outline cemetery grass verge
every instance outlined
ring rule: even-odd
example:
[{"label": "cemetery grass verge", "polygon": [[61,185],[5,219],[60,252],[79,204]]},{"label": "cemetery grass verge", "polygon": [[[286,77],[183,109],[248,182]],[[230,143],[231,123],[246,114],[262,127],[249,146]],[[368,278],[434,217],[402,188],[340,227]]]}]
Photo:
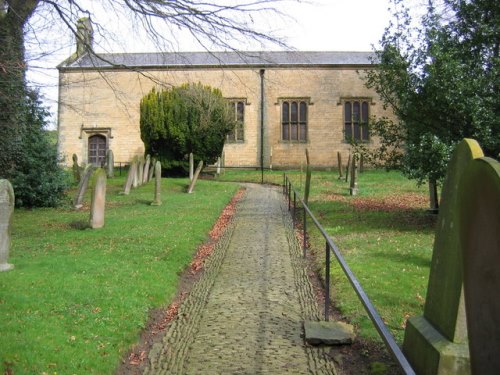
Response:
[{"label": "cemetery grass verge", "polygon": [[132,190],[129,196],[117,195],[123,188],[124,176],[108,180],[105,227],[97,230],[88,229],[88,213],[89,191],[86,196],[84,208],[75,212],[70,206],[54,209],[16,210],[13,217],[12,238],[9,262],[15,265],[15,270],[0,274],[0,372],[19,374],[108,374],[114,372],[123,356],[138,339],[140,332],[146,325],[150,311],[169,304],[177,291],[179,276],[189,264],[198,246],[206,240],[213,225],[238,188],[236,184],[198,181],[194,194],[185,194],[188,179],[162,179],[162,206],[150,207],[154,194],[153,182]]}]

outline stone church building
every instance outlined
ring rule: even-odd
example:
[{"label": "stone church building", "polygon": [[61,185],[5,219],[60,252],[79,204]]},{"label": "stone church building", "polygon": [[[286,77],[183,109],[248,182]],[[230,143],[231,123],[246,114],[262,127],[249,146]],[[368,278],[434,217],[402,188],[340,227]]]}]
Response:
[{"label": "stone church building", "polygon": [[59,150],[69,165],[72,154],[77,154],[78,160],[99,165],[108,149],[112,149],[116,162],[128,162],[136,155],[144,155],[144,145],[140,136],[140,99],[153,88],[171,87],[190,82],[213,86],[219,88],[234,110],[238,125],[227,137],[224,149],[226,166],[244,166],[285,167],[299,166],[305,159],[305,149],[309,148],[312,165],[320,167],[336,166],[336,155],[339,150],[346,158],[350,148],[348,140],[353,137],[375,146],[377,141],[369,138],[366,125],[370,116],[388,116],[375,92],[366,88],[362,79],[363,72],[375,67],[372,63],[373,54],[369,52],[217,52],[88,54],[81,46],[77,46],[77,53],[59,65],[59,115],[58,120]]}]

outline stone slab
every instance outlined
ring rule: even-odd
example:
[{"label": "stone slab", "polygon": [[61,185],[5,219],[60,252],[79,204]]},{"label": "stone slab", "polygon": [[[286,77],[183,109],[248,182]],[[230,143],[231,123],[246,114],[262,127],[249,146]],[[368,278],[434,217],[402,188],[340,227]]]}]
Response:
[{"label": "stone slab", "polygon": [[355,337],[353,326],[343,322],[333,321],[304,321],[305,341],[312,345],[338,345],[351,344]]}]

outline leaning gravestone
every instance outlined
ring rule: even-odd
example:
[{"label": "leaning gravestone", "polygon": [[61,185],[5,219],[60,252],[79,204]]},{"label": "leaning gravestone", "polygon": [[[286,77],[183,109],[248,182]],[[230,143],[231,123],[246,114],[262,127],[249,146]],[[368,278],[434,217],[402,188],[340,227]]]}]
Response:
[{"label": "leaning gravestone", "polygon": [[133,188],[137,188],[139,184],[138,182],[139,176],[138,172],[139,168],[139,158],[136,156],[135,156],[132,163],[131,168],[133,168],[135,169],[133,175],[133,182],[132,184]]},{"label": "leaning gravestone", "polygon": [[458,190],[458,208],[460,241],[463,255],[464,277],[464,294],[471,366],[472,374],[500,374],[500,212],[500,163],[493,159],[484,157],[473,160],[469,163],[462,176]]},{"label": "leaning gravestone", "polygon": [[155,194],[154,201],[150,204],[153,206],[159,206],[162,204],[161,199],[161,162],[157,161],[154,167],[155,167]]},{"label": "leaning gravestone", "polygon": [[75,181],[78,182],[80,181],[80,168],[78,164],[78,158],[76,154],[73,154],[72,157],[73,162],[72,169],[73,176]]},{"label": "leaning gravestone", "polygon": [[342,162],[342,156],[340,152],[337,152],[338,166],[338,170],[339,174],[338,179],[343,179],[343,174],[342,167],[343,169]]},{"label": "leaning gravestone", "polygon": [[112,150],[110,148],[106,153],[106,173],[108,178],[113,178],[114,176],[114,155]]},{"label": "leaning gravestone", "polygon": [[0,179],[0,272],[7,271],[13,269],[14,265],[8,263],[10,244],[10,231],[12,214],[14,210],[15,198],[12,186],[8,180],[4,179]]},{"label": "leaning gravestone", "polygon": [[132,161],[132,162],[129,166],[126,182],[125,182],[123,194],[128,195],[132,186],[137,170],[137,168],[135,164],[135,161]]},{"label": "leaning gravestone", "polygon": [[190,153],[189,156],[189,178],[191,182],[193,180],[194,170],[194,158],[193,153]]},{"label": "leaning gravestone", "polygon": [[83,201],[84,195],[87,189],[89,181],[93,171],[93,166],[90,164],[86,166],[81,178],[79,185],[77,189],[77,193],[74,200],[74,208],[78,209],[82,207],[83,205]]},{"label": "leaning gravestone", "polygon": [[357,169],[356,162],[358,158],[358,154],[353,154],[352,156],[350,170],[350,195],[354,196],[357,195],[358,191],[357,174]]},{"label": "leaning gravestone", "polygon": [[146,161],[144,166],[143,175],[143,184],[145,184],[149,181],[148,176],[149,178],[149,168],[151,159],[149,153],[146,158]]},{"label": "leaning gravestone", "polygon": [[195,172],[192,180],[189,186],[188,191],[189,194],[193,192],[195,186],[199,175],[203,167],[203,161],[200,161],[197,168]]},{"label": "leaning gravestone", "polygon": [[148,181],[151,181],[154,175],[155,171],[156,159],[152,157],[150,169],[149,170]]},{"label": "leaning gravestone", "polygon": [[351,162],[351,154],[349,154],[346,166],[345,175],[345,182],[348,182],[350,168]]},{"label": "leaning gravestone", "polygon": [[92,195],[90,215],[90,224],[91,228],[96,229],[104,227],[105,204],[106,192],[106,172],[102,168],[98,168],[94,173],[92,177],[92,184],[93,188]]},{"label": "leaning gravestone", "polygon": [[137,181],[139,186],[141,186],[143,184],[143,180],[144,162],[144,158],[140,156],[137,170],[138,172],[138,176]]},{"label": "leaning gravestone", "polygon": [[441,207],[439,212],[425,306],[423,316],[410,317],[407,322],[403,346],[403,351],[418,374],[469,374],[470,370],[463,288],[463,271],[458,210],[460,206],[460,199],[458,195],[458,188],[466,166],[471,160],[483,156],[483,152],[477,142],[471,139],[464,139],[456,148],[449,163],[441,195]]}]

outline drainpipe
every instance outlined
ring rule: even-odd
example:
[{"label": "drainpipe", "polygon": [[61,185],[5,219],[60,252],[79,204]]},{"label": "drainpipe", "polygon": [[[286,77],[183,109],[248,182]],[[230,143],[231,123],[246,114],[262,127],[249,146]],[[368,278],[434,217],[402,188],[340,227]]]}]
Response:
[{"label": "drainpipe", "polygon": [[260,153],[261,175],[261,184],[263,184],[264,180],[264,76],[265,70],[261,68],[260,72],[261,96],[261,106],[260,110],[261,118],[261,143],[260,147],[261,151]]}]

